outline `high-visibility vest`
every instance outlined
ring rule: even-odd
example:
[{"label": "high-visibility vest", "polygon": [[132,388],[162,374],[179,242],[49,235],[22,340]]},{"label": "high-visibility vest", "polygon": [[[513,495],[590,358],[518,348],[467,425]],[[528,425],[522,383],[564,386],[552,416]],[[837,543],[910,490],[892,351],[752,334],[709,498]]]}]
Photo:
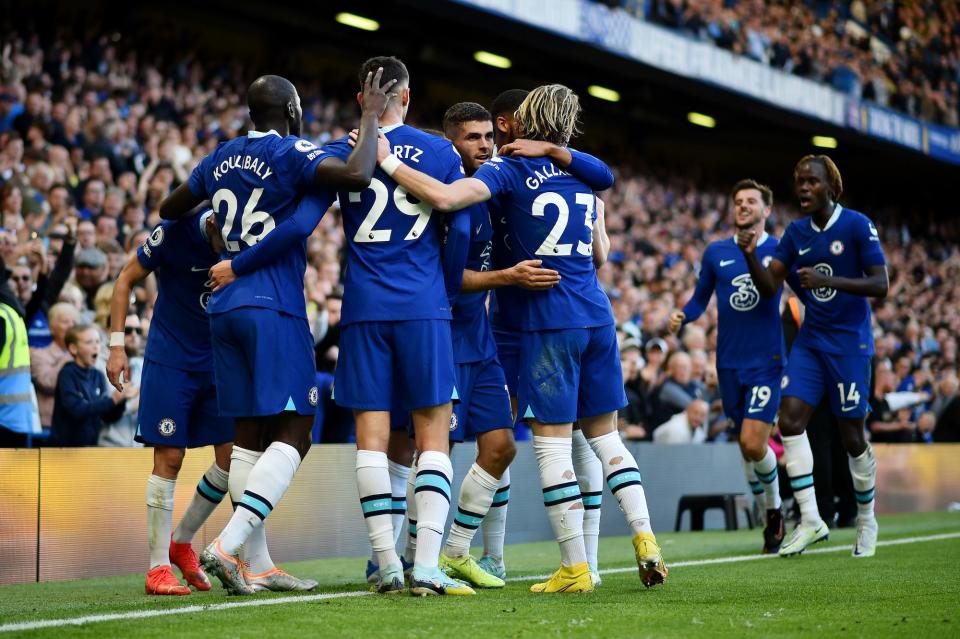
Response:
[{"label": "high-visibility vest", "polygon": [[8,305],[0,303],[0,320],[4,325],[4,339],[0,353],[0,426],[17,433],[30,433],[33,427],[33,406],[31,392],[31,384],[30,357],[26,327],[20,315]]}]

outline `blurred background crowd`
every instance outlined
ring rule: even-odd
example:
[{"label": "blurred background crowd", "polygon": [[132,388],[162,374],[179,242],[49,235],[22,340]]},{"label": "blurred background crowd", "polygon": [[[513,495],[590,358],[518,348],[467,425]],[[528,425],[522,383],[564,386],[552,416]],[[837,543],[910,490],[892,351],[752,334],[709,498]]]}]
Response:
[{"label": "blurred background crowd", "polygon": [[[36,397],[35,421],[45,429],[55,426],[57,445],[132,445],[136,424],[138,371],[157,293],[152,276],[134,290],[125,329],[127,351],[133,365],[133,383],[121,394],[103,384],[85,406],[72,402],[62,384],[105,367],[107,323],[113,279],[159,221],[157,206],[218,143],[245,133],[249,124],[243,95],[250,78],[240,64],[206,64],[191,54],[168,60],[116,45],[109,36],[44,39],[24,33],[4,37],[0,67],[0,246],[3,268],[0,302],[23,318],[30,346],[29,374]],[[692,441],[736,439],[719,409],[715,364],[716,314],[714,306],[676,337],[666,333],[668,316],[692,293],[705,244],[732,235],[729,185],[709,183],[692,170],[680,172],[632,158],[616,166],[617,184],[605,195],[611,259],[598,271],[617,318],[629,405],[620,416],[626,439],[655,440],[657,427],[673,420],[685,420]],[[820,15],[803,3],[658,0],[646,5],[646,16],[792,72],[823,80],[931,120],[957,124],[957,16],[954,2],[920,2],[895,10],[892,3],[853,2]],[[957,222],[944,218],[934,223],[896,207],[865,208],[880,228],[890,270],[890,295],[875,304],[876,369],[870,430],[875,441],[956,441],[960,428],[957,335],[960,330],[960,257]],[[335,206],[309,238],[305,293],[315,336],[318,376],[330,376],[337,358],[344,237]],[[319,144],[341,136],[357,122],[353,90],[298,82],[304,110],[304,136]],[[350,417],[328,401],[314,433],[318,442],[350,441]],[[790,194],[777,193],[769,230],[778,236],[796,213]],[[0,427],[0,445],[21,445],[26,435]],[[848,67],[851,78],[839,79],[838,65]],[[438,122],[412,120],[412,124],[433,128]]]},{"label": "blurred background crowd", "polygon": [[825,84],[853,97],[865,99],[927,121],[956,127],[960,121],[958,99],[960,76],[960,8],[955,0],[921,0],[903,3],[886,0],[820,1],[806,0],[603,0],[610,7],[622,7],[635,16],[674,29],[775,68]]}]

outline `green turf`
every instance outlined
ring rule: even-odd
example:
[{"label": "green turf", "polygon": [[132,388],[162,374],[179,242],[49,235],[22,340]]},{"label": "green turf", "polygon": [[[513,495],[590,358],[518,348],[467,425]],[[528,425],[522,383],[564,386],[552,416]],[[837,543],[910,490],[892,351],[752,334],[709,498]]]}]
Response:
[{"label": "green turf", "polygon": [[[489,637],[578,637],[795,636],[959,636],[960,628],[960,539],[881,547],[874,559],[854,560],[843,552],[712,565],[675,567],[666,585],[645,591],[633,571],[607,574],[599,591],[581,595],[534,595],[526,591],[530,582],[512,582],[502,591],[482,591],[477,597],[418,600],[410,597],[366,596],[108,622],[21,632],[17,636],[40,637],[88,636],[186,637],[234,636],[247,637],[312,635],[333,636],[445,637],[457,634],[466,639]],[[0,587],[0,624],[236,601],[215,591],[177,598],[146,597],[141,576]],[[755,553],[760,538],[757,531],[660,534],[667,563]],[[286,566],[293,573],[321,580],[321,592],[362,591],[363,558],[306,561]],[[960,514],[940,513],[881,517],[881,540],[960,531]],[[559,560],[553,542],[508,546],[506,561],[512,577],[552,572]],[[602,539],[601,568],[632,567],[632,550],[627,538]],[[837,530],[823,547],[853,543],[852,530]]]}]

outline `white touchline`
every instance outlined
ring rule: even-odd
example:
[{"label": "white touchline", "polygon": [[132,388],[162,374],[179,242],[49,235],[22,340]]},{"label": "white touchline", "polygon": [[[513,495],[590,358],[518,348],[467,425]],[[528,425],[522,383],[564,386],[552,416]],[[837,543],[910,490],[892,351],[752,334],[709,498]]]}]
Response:
[{"label": "white touchline", "polygon": [[[265,599],[258,599],[203,605],[193,605],[184,607],[105,614],[80,617],[21,622],[0,625],[0,633],[107,622],[214,611],[240,608],[299,603],[339,598],[359,597],[373,594],[367,591],[349,591],[297,596],[290,596]],[[684,561],[668,563],[670,569],[683,567],[733,563],[774,558],[778,555],[744,555]],[[877,546],[888,546],[946,540],[960,538],[960,532],[955,532],[879,541]],[[852,545],[844,545],[808,550],[804,554],[817,554],[848,551],[852,549]],[[547,578],[551,575],[515,576],[506,580],[511,582],[530,581]],[[600,574],[612,574],[636,571],[636,566],[600,570]]]}]

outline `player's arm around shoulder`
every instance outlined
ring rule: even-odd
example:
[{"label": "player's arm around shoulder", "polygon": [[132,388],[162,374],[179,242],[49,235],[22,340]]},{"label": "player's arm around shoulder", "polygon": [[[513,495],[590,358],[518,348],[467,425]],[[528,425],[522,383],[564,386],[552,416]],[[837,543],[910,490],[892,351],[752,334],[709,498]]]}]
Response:
[{"label": "player's arm around shoulder", "polygon": [[[407,165],[387,148],[380,145],[378,152],[380,168],[405,189],[419,199],[428,203],[433,209],[445,212],[457,210],[488,200],[493,195],[485,182],[475,178],[461,178],[447,184],[423,172],[417,170]],[[446,140],[437,142],[434,148],[438,155],[445,152],[456,154],[451,144]],[[458,162],[460,156],[456,156]]]}]

